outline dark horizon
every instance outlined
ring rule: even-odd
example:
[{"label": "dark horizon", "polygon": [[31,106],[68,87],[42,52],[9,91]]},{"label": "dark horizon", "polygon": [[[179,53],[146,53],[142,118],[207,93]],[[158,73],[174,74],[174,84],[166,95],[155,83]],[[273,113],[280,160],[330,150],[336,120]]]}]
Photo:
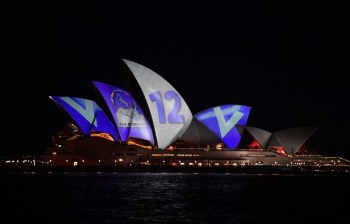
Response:
[{"label": "dark horizon", "polygon": [[158,10],[150,5],[138,8],[115,2],[83,2],[65,3],[57,1],[46,1],[39,3],[26,3],[10,6],[5,24],[5,54],[8,61],[2,88],[5,129],[5,138],[0,155],[43,154],[50,144],[50,139],[63,125],[65,118],[50,99],[49,95],[63,95],[96,99],[97,95],[93,89],[92,80],[118,85],[122,58],[134,61],[151,69],[164,78],[179,91],[194,114],[211,107],[226,104],[239,104],[253,107],[246,125],[273,132],[287,128],[312,126],[320,129],[310,138],[309,145],[319,153],[350,158],[350,148],[347,142],[349,119],[347,115],[348,89],[346,77],[349,73],[347,54],[349,47],[346,28],[349,21],[349,16],[342,5],[334,5],[326,1],[286,2],[275,4],[258,2],[250,4],[239,3],[233,6],[175,5]]}]

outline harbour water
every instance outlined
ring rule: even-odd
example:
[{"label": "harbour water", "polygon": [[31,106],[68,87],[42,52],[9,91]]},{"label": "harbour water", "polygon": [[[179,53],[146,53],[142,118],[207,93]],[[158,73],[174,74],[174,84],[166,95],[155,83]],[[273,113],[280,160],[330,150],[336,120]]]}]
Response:
[{"label": "harbour water", "polygon": [[10,172],[0,174],[1,181],[0,189],[2,208],[0,214],[1,223],[52,223],[63,224],[70,223],[83,224],[124,223],[334,223],[344,220],[349,220],[350,175],[315,175],[279,174],[202,173],[128,173],[106,172],[48,172],[44,173],[26,172]]}]

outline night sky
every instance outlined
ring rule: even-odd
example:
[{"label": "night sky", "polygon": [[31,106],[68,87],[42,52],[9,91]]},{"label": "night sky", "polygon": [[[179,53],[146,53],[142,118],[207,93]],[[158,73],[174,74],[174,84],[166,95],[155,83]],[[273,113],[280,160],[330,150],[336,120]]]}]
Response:
[{"label": "night sky", "polygon": [[309,145],[322,154],[350,157],[348,104],[349,88],[347,78],[349,74],[349,14],[343,5],[336,5],[331,1],[287,1],[271,3],[252,2],[223,4],[205,3],[191,5],[187,3],[167,2],[162,5],[153,5],[131,3],[122,4],[117,1],[48,1],[39,2],[12,2],[9,7],[4,7],[5,13],[2,30],[5,59],[5,64],[2,68],[2,109],[3,133],[0,155],[22,154],[27,155],[41,155],[50,144],[50,137],[60,129],[66,119],[49,98],[50,95],[74,96],[95,99],[97,95],[93,89],[92,80],[106,82],[117,86],[123,58],[139,63],[151,69],[164,78],[178,90],[194,114],[210,107],[226,104],[240,104],[252,107],[247,125],[273,132],[286,128],[312,126],[320,128],[309,141]]}]

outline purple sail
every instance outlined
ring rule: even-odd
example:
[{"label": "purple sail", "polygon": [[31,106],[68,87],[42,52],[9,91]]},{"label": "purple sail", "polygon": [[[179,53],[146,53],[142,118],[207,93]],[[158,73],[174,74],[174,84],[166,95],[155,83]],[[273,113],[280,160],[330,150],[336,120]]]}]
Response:
[{"label": "purple sail", "polygon": [[106,114],[94,101],[86,99],[73,97],[59,96],[51,96],[50,98],[57,104],[65,110],[72,118],[85,135],[89,135],[93,131],[107,133],[113,136],[114,140],[119,140],[117,132],[114,126]]},{"label": "purple sail", "polygon": [[198,113],[194,117],[205,125],[219,137],[228,148],[232,149],[236,148],[239,144],[241,137],[241,135],[238,130],[235,126],[238,125],[246,125],[247,120],[251,109],[251,107],[239,105],[223,105],[221,106],[213,107]]},{"label": "purple sail", "polygon": [[94,81],[93,83],[96,87],[104,99],[113,117],[115,123],[118,129],[121,140],[125,142],[131,137],[142,139],[150,141],[153,146],[154,142],[154,139],[152,130],[145,116],[140,107],[133,98],[131,94],[127,91],[118,87],[108,84]]}]

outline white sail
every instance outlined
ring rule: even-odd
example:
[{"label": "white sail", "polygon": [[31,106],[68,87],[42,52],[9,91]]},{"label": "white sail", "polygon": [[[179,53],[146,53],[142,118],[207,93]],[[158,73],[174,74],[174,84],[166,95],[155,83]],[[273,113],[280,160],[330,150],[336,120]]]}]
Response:
[{"label": "white sail", "polygon": [[153,124],[155,131],[158,147],[164,149],[181,136],[191,123],[193,117],[191,112],[185,101],[172,85],[168,83],[165,79],[146,67],[131,61],[123,59],[123,60],[129,68],[135,77],[143,93],[148,105],[151,115]]}]

